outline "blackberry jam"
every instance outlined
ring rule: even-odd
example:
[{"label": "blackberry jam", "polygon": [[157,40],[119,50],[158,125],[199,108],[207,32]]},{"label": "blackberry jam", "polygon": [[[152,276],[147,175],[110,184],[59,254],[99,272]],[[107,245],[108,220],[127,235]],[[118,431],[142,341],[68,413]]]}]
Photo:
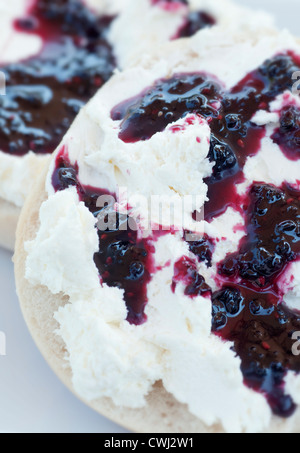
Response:
[{"label": "blackberry jam", "polygon": [[[147,302],[147,286],[150,281],[153,270],[153,254],[155,250],[150,239],[139,239],[136,231],[128,227],[129,217],[116,212],[116,220],[114,226],[109,228],[109,226],[102,230],[98,228],[99,250],[94,256],[94,261],[102,281],[110,287],[115,287],[124,291],[124,299],[128,312],[127,321],[138,326],[146,321],[145,309]],[[78,179],[78,165],[71,165],[67,155],[63,151],[57,156],[55,169],[52,178],[52,183],[56,192],[72,186],[76,187],[80,199],[93,214],[97,218],[108,216],[107,208],[113,209],[113,206],[98,207],[98,198],[104,195],[114,196],[103,190],[81,185]],[[125,230],[123,224],[128,224]]]},{"label": "blackberry jam", "polygon": [[36,0],[26,15],[15,22],[15,31],[40,36],[43,43],[41,53],[26,60],[0,67],[6,77],[6,96],[0,97],[0,149],[5,152],[20,156],[25,154],[30,150],[36,153],[51,153],[58,145],[80,109],[110,77],[115,67],[115,62],[111,48],[106,39],[106,34],[112,18],[98,18],[79,0]]},{"label": "blackberry jam", "polygon": [[300,373],[300,362],[299,357],[293,355],[292,350],[294,342],[292,338],[294,333],[300,331],[300,315],[290,310],[271,292],[266,292],[255,291],[243,286],[235,285],[229,285],[220,291],[214,294],[212,300],[212,331],[223,339],[233,342],[233,350],[241,360],[241,369],[247,386],[265,395],[274,414],[285,418],[291,416],[294,412],[296,407],[290,396],[285,393],[284,380],[288,370]]},{"label": "blackberry jam", "polygon": [[300,158],[300,111],[299,107],[293,106],[287,106],[281,111],[280,118],[280,126],[278,130],[276,130],[272,137],[273,141],[279,145],[282,151],[288,159],[296,161]]}]

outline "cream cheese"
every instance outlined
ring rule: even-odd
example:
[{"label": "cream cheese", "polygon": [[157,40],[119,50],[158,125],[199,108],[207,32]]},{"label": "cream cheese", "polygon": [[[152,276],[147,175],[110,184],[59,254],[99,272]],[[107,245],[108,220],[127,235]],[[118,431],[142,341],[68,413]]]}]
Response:
[{"label": "cream cheese", "polygon": [[[155,4],[150,0],[127,0],[126,7],[114,23],[110,32],[109,38],[114,47],[120,66],[124,68],[137,62],[142,58],[150,57],[160,51],[161,47],[167,42],[177,37],[179,30],[186,22],[189,13],[194,12],[203,12],[215,20],[216,24],[228,28],[235,28],[241,30],[260,23],[265,30],[267,26],[272,26],[273,20],[267,13],[252,10],[248,8],[244,8],[229,0],[188,0],[187,4],[182,4],[178,3],[175,7],[165,8],[162,1]],[[204,30],[200,30],[200,34]],[[122,35],[122,39],[118,38]]]}]

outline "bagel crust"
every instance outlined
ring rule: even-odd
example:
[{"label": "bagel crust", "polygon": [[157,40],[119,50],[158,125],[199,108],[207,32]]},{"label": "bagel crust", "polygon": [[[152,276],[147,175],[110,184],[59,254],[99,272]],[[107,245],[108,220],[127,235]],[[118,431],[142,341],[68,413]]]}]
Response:
[{"label": "bagel crust", "polygon": [[14,251],[15,239],[15,234],[20,213],[21,213],[21,209],[15,205],[6,201],[6,200],[0,198],[0,246],[10,251]]}]

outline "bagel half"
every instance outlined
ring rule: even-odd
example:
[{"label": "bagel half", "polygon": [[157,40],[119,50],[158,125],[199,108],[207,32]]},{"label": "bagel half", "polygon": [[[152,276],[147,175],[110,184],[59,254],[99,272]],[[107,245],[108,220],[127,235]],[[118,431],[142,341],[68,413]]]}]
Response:
[{"label": "bagel half", "polygon": [[[25,267],[27,255],[25,248],[25,243],[34,239],[39,229],[39,213],[42,203],[47,200],[46,185],[48,167],[40,176],[32,190],[26,202],[22,212],[17,230],[17,237],[15,253],[15,270],[17,290],[23,314],[33,338],[44,357],[57,375],[74,394],[76,394],[72,381],[72,371],[66,359],[68,353],[67,348],[61,337],[56,334],[59,326],[53,317],[58,309],[69,303],[68,297],[62,294],[55,295],[43,286],[31,284],[25,277]],[[157,382],[152,390],[146,398],[146,405],[141,409],[131,409],[116,406],[109,398],[84,402],[99,413],[133,431],[151,433],[222,433],[223,429],[220,423],[208,428],[199,419],[191,414],[187,406],[180,403],[165,390],[161,382]],[[274,416],[266,432],[287,433],[300,433],[300,408],[292,417],[286,420]],[[84,137],[89,137],[89,125],[85,128],[79,126],[77,132]],[[114,78],[103,89],[107,91],[114,82]],[[83,112],[76,121],[77,126],[84,116]],[[95,105],[95,101],[91,101],[90,107]],[[177,58],[179,46],[175,53]],[[174,63],[170,59],[170,66]],[[81,150],[85,148],[81,146]]]}]

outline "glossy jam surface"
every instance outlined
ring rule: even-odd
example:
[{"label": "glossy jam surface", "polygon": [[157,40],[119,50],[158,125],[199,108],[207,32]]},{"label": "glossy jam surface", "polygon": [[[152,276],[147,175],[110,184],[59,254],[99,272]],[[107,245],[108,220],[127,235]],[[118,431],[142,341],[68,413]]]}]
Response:
[{"label": "glossy jam surface", "polygon": [[229,286],[214,294],[212,299],[213,315],[212,331],[226,340],[233,342],[233,350],[241,358],[241,369],[247,386],[265,395],[274,414],[284,417],[288,417],[294,413],[296,407],[290,396],[284,393],[284,379],[288,369],[300,373],[300,363],[299,356],[293,355],[292,350],[295,341],[292,337],[294,333],[300,331],[300,314],[294,313],[290,310],[271,292],[257,292],[242,286]]},{"label": "glossy jam surface", "polygon": [[[128,224],[129,218],[118,213],[112,227],[108,226],[102,229],[98,228],[99,250],[94,256],[94,261],[103,282],[111,287],[117,287],[124,291],[124,298],[128,312],[127,320],[132,324],[139,325],[146,321],[146,316],[144,312],[147,301],[147,286],[150,281],[153,270],[153,254],[155,250],[151,240],[138,239],[136,231],[128,228],[124,229],[124,225]],[[78,169],[76,165],[71,165],[63,151],[56,159],[56,166],[52,178],[53,187],[57,191],[63,190],[71,186],[76,186],[80,199],[99,220],[104,219],[101,225],[105,224],[109,210],[114,210],[114,206],[105,204],[103,208],[97,207],[99,197],[105,195],[112,195],[102,190],[81,185],[78,179]]]},{"label": "glossy jam surface", "polygon": [[18,19],[15,24],[16,31],[34,34],[42,38],[43,46],[40,54],[24,61],[0,67],[6,76],[7,94],[0,98],[0,149],[5,152],[17,155],[24,155],[30,150],[39,153],[51,153],[58,145],[80,109],[95,93],[102,84],[109,79],[115,67],[115,63],[111,48],[106,40],[106,34],[111,18],[98,18],[78,0],[56,0],[48,1],[36,0],[26,16]]},{"label": "glossy jam surface", "polygon": [[185,256],[179,260],[175,263],[174,270],[174,274],[172,282],[172,291],[175,292],[177,284],[180,283],[184,285],[185,289],[184,293],[185,295],[193,298],[198,296],[207,294],[211,291],[209,286],[205,282],[204,277],[199,274],[195,262]]},{"label": "glossy jam surface", "polygon": [[287,106],[281,111],[280,118],[280,128],[276,130],[272,137],[272,140],[279,145],[283,153],[291,160],[298,160],[300,157],[300,111],[299,107],[293,106]]},{"label": "glossy jam surface", "polygon": [[250,203],[246,216],[246,228],[247,234],[241,241],[239,251],[228,256],[220,266],[220,273],[229,276],[239,277],[253,282],[259,287],[265,287],[273,284],[274,280],[285,268],[287,264],[297,259],[300,252],[300,192],[287,185],[280,189],[270,185],[254,184],[249,193]]},{"label": "glossy jam surface", "polygon": [[[199,262],[204,262],[208,266],[206,267],[211,267],[212,263],[212,259],[213,253],[215,249],[215,246],[214,241],[207,235],[205,234],[195,240],[189,240],[188,243],[189,249],[196,257]],[[191,232],[188,234],[192,234]]]},{"label": "glossy jam surface", "polygon": [[150,139],[156,132],[162,132],[171,123],[173,123],[191,113],[196,113],[206,118],[214,117],[218,115],[216,105],[220,99],[220,85],[216,81],[209,79],[206,75],[198,74],[176,74],[168,79],[159,80],[156,84],[134,98],[117,105],[112,111],[112,120],[122,120],[119,137],[126,143],[131,143]]},{"label": "glossy jam surface", "polygon": [[219,274],[231,284],[213,296],[213,317],[212,330],[223,338],[234,342],[234,350],[242,361],[242,371],[247,385],[252,388],[265,394],[274,413],[284,417],[291,415],[295,411],[295,406],[290,396],[285,394],[284,385],[284,378],[288,370],[300,372],[300,358],[293,355],[292,350],[295,341],[292,337],[294,332],[300,331],[300,313],[287,309],[278,283],[288,264],[299,259],[300,255],[300,191],[286,185],[280,188],[264,184],[253,184],[249,194],[249,201],[245,221],[246,235],[240,242],[238,252],[227,256],[219,267]]}]

